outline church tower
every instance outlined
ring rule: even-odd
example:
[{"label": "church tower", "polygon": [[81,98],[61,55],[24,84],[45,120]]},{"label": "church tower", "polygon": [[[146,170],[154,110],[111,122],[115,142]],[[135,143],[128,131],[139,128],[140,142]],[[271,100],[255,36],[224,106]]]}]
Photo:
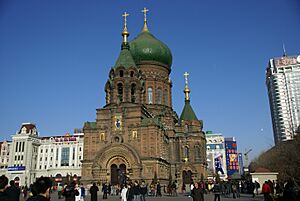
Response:
[{"label": "church tower", "polygon": [[[84,159],[82,162],[82,181],[87,183],[95,181],[98,182],[108,182],[113,185],[123,183],[129,180],[144,180],[149,183],[157,179],[166,184],[172,180],[178,179],[179,183],[183,181],[182,177],[176,172],[181,172],[181,168],[180,164],[192,161],[182,161],[181,146],[181,140],[176,133],[177,131],[184,133],[181,127],[187,124],[191,128],[189,136],[196,135],[202,139],[202,122],[198,121],[194,113],[195,119],[184,119],[190,115],[189,108],[186,109],[188,114],[179,119],[172,107],[172,83],[170,77],[172,61],[172,55],[170,49],[162,42],[150,33],[147,22],[147,13],[148,11],[145,7],[142,11],[144,15],[144,25],[140,34],[131,41],[128,41],[129,33],[127,26],[127,18],[129,14],[125,12],[123,15],[124,19],[124,28],[122,33],[123,39],[120,53],[114,65],[111,69],[105,86],[106,98],[106,105],[102,108],[97,109],[95,122],[85,122],[83,131],[85,135],[84,142]],[[195,176],[205,174],[202,163],[202,169],[193,167],[189,169]],[[205,151],[201,150],[201,153],[204,157]]]}]

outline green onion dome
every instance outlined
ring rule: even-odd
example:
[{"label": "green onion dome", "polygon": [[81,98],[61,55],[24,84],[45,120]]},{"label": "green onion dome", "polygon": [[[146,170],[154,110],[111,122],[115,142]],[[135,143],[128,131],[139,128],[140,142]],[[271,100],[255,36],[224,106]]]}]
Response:
[{"label": "green onion dome", "polygon": [[143,31],[135,38],[130,42],[130,51],[135,63],[139,64],[140,62],[147,61],[154,61],[159,62],[166,65],[170,68],[172,64],[172,55],[170,49],[164,43],[157,39],[148,31]]}]

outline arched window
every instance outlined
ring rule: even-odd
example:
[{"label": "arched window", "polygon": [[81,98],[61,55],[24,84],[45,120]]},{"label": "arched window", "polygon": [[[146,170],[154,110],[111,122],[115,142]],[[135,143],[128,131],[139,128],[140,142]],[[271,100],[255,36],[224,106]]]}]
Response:
[{"label": "arched window", "polygon": [[133,141],[135,139],[137,139],[138,134],[136,130],[133,130],[132,133],[132,137]]},{"label": "arched window", "polygon": [[122,83],[118,83],[117,87],[118,91],[118,98],[121,103],[123,100],[123,84]]},{"label": "arched window", "polygon": [[152,104],[153,102],[153,92],[151,87],[149,87],[148,90],[148,104]]},{"label": "arched window", "polygon": [[101,133],[100,136],[100,141],[105,141],[105,133]]},{"label": "arched window", "polygon": [[136,88],[136,84],[134,83],[132,84],[131,85],[131,102],[134,103],[135,103],[135,98],[136,100],[135,96]]},{"label": "arched window", "polygon": [[120,77],[123,77],[124,76],[124,72],[125,71],[121,70],[118,72],[120,73]]},{"label": "arched window", "polygon": [[188,161],[189,159],[189,147],[188,146],[184,146],[184,150],[183,153],[184,151],[183,156],[185,161]]},{"label": "arched window", "polygon": [[161,89],[157,89],[157,99],[156,103],[158,104],[162,104],[162,93]]},{"label": "arched window", "polygon": [[184,127],[184,132],[187,133],[188,133],[189,129],[189,128],[188,124],[185,124]]},{"label": "arched window", "polygon": [[201,153],[200,146],[199,145],[195,145],[195,162],[200,162],[201,160],[201,156],[200,153],[201,155],[200,151]]},{"label": "arched window", "polygon": [[164,91],[163,97],[164,95],[164,104],[167,105],[168,105],[168,93],[166,89]]},{"label": "arched window", "polygon": [[134,71],[130,71],[130,77],[133,77],[134,75]]}]

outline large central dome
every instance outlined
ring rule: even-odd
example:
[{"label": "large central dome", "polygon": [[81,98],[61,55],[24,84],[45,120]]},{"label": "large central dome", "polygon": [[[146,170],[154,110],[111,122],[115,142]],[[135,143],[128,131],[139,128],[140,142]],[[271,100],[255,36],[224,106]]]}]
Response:
[{"label": "large central dome", "polygon": [[172,64],[172,55],[170,49],[164,43],[157,39],[150,33],[147,31],[143,31],[134,39],[130,42],[130,51],[134,60],[137,64],[144,61],[154,61],[159,62],[166,65],[170,68]]}]

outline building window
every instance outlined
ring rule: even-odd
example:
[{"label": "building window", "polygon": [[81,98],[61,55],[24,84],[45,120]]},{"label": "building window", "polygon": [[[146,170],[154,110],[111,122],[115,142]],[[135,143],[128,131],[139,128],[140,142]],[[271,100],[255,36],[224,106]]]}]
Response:
[{"label": "building window", "polygon": [[162,93],[161,89],[157,89],[157,104],[162,104]]},{"label": "building window", "polygon": [[64,147],[63,149],[62,147],[61,160],[61,166],[69,166],[69,160],[70,148],[68,147]]},{"label": "building window", "polygon": [[22,152],[24,152],[25,142],[23,142],[22,145]]},{"label": "building window", "polygon": [[59,150],[57,147],[56,152],[56,160],[58,160]]},{"label": "building window", "polygon": [[136,88],[136,84],[134,83],[132,84],[131,85],[131,102],[134,103],[135,103],[135,98]]},{"label": "building window", "polygon": [[195,147],[195,162],[200,162],[201,160],[201,154],[200,156],[201,152],[200,154],[201,150],[200,152],[200,147],[201,146],[197,145]]},{"label": "building window", "polygon": [[130,73],[130,77],[133,77],[134,76],[134,72],[132,70]]},{"label": "building window", "polygon": [[188,161],[189,157],[189,147],[188,146],[184,146],[184,154],[183,152],[184,161]]},{"label": "building window", "polygon": [[22,142],[19,142],[19,146],[18,151],[21,152],[22,146]]},{"label": "building window", "polygon": [[124,72],[125,71],[121,70],[118,72],[120,73],[120,77],[123,77],[124,76]]},{"label": "building window", "polygon": [[152,104],[153,102],[153,92],[151,87],[149,87],[148,90],[148,104]]},{"label": "building window", "polygon": [[136,130],[133,130],[132,133],[132,138],[133,140],[138,138],[137,137],[138,134]]},{"label": "building window", "polygon": [[[100,141],[105,141],[105,133],[101,133],[100,136]],[[80,146],[80,150],[81,152],[81,148]]]},{"label": "building window", "polygon": [[123,84],[122,83],[118,83],[117,87],[118,91],[118,99],[121,103],[123,100]]},{"label": "building window", "polygon": [[72,159],[75,160],[75,147],[73,147],[73,155]]},{"label": "building window", "polygon": [[163,93],[164,99],[164,104],[167,105],[168,103],[168,94],[167,90],[164,90],[164,95]]}]

